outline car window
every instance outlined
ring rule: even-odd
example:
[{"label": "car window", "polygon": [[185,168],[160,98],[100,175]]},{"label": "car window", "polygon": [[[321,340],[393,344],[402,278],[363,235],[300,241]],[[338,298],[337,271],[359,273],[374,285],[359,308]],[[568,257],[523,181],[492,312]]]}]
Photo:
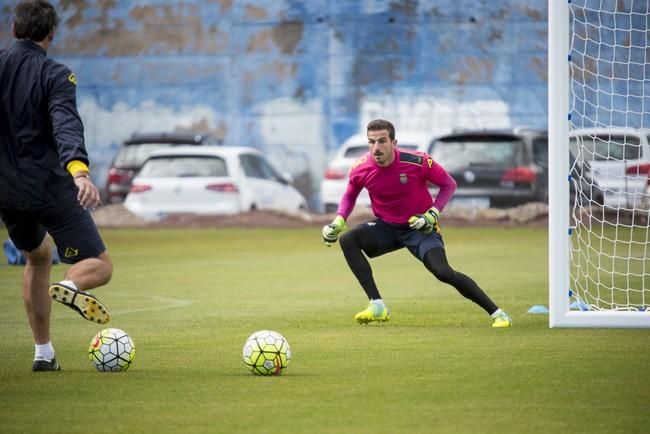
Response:
[{"label": "car window", "polygon": [[169,156],[167,157],[156,157],[148,160],[144,165],[140,173],[140,177],[162,177],[166,178],[181,177],[221,177],[228,176],[228,172],[226,163],[224,159],[216,156]]},{"label": "car window", "polygon": [[171,147],[171,144],[157,143],[147,143],[145,144],[137,144],[125,145],[120,148],[115,160],[115,165],[122,166],[141,166],[152,151],[163,148]]},{"label": "car window", "polygon": [[532,140],[533,148],[533,158],[535,163],[541,166],[548,167],[548,138],[537,138]]},{"label": "car window", "polygon": [[641,159],[642,150],[639,138],[635,136],[611,135],[599,135],[595,136],[590,136],[572,137],[570,140],[570,148],[573,153],[578,155],[578,148],[584,160],[589,161],[621,160]]},{"label": "car window", "polygon": [[499,167],[511,167],[517,165],[521,157],[519,156],[523,147],[523,143],[518,140],[498,139],[500,140],[438,140],[432,145],[431,155],[434,159],[447,170],[451,171],[473,166],[484,165],[491,165]]},{"label": "car window", "polygon": [[355,158],[360,157],[365,154],[369,150],[368,145],[365,145],[361,146],[351,146],[346,149],[343,156],[345,158]]},{"label": "car window", "polygon": [[242,154],[240,159],[244,173],[248,177],[278,181],[281,179],[273,167],[264,159],[258,155],[250,154]]},{"label": "car window", "polygon": [[409,151],[414,151],[418,150],[418,146],[414,144],[404,144],[400,142],[399,141],[397,147],[402,150]]}]

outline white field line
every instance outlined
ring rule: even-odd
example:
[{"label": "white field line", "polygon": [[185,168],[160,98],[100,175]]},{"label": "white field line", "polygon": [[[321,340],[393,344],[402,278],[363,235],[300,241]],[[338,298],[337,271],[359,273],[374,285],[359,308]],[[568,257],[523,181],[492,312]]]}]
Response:
[{"label": "white field line", "polygon": [[130,298],[142,298],[155,301],[157,304],[145,307],[129,309],[111,310],[111,314],[127,314],[139,312],[162,310],[187,306],[193,303],[188,299],[178,299],[153,295],[131,294],[133,293],[110,291],[110,293],[123,297]]}]

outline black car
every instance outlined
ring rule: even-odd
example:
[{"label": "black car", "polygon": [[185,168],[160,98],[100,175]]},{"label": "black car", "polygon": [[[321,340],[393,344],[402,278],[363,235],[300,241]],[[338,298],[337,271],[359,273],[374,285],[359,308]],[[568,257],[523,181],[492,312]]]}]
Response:
[{"label": "black car", "polygon": [[114,159],[108,172],[105,191],[107,203],[122,203],[129,192],[132,180],[142,166],[151,151],[162,148],[180,145],[221,145],[220,141],[211,135],[207,134],[190,132],[175,132],[171,133],[160,133],[134,134],[123,143]]},{"label": "black car", "polygon": [[[460,131],[440,137],[431,144],[429,154],[447,170],[457,183],[458,187],[452,199],[454,205],[484,208],[489,207],[509,207],[535,201],[548,203],[548,136],[545,130],[521,127],[504,130],[488,130]],[[577,197],[582,201],[587,194],[593,204],[602,205],[604,195],[603,190],[590,175],[588,162],[577,163],[574,156],[570,154],[569,159],[570,170],[568,179],[571,204]]]},{"label": "black car", "polygon": [[437,138],[431,145],[429,153],[438,163],[442,165],[455,180],[458,187],[452,199],[451,205],[485,208],[490,207],[510,207],[533,201],[547,202],[548,196],[548,137],[546,131],[532,128],[510,128],[512,129],[459,131]]}]

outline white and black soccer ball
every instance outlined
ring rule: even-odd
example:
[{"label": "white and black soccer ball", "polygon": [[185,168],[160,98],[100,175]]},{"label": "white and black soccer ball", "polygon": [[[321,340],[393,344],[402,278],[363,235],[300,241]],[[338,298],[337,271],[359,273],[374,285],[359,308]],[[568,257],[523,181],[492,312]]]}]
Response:
[{"label": "white and black soccer ball", "polygon": [[108,328],[101,331],[94,336],[90,344],[88,352],[89,358],[98,371],[118,372],[125,371],[131,366],[135,357],[135,346],[129,335],[121,329],[113,328]]},{"label": "white and black soccer ball", "polygon": [[291,358],[291,349],[289,343],[280,333],[269,330],[261,330],[252,334],[246,341],[243,348],[243,359],[244,363],[249,370],[255,374],[260,375],[280,375],[287,367]]}]

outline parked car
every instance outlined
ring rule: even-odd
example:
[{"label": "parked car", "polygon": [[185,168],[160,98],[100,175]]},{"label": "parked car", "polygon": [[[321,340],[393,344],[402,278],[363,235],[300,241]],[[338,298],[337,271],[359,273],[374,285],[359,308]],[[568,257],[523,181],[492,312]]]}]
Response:
[{"label": "parked car", "polygon": [[591,174],[592,172],[590,164],[585,161],[576,159],[572,152],[570,154],[569,159],[570,173],[569,181],[570,183],[570,204],[575,204],[577,199],[579,206],[589,206],[593,205],[604,206],[604,190],[593,178]]},{"label": "parked car", "polygon": [[[322,208],[326,214],[336,211],[340,200],[347,186],[348,180],[348,176],[350,168],[355,161],[369,151],[367,135],[365,133],[353,135],[342,144],[329,164],[324,174],[320,188],[320,196]],[[425,151],[431,142],[433,136],[423,133],[410,133],[406,132],[397,134],[397,144],[398,148],[412,151],[416,150]],[[366,206],[370,206],[370,200],[367,192],[364,188],[357,199],[357,205]]]},{"label": "parked car", "polygon": [[216,145],[220,142],[211,135],[191,132],[174,132],[172,133],[160,133],[134,134],[122,144],[108,171],[105,192],[107,203],[119,203],[123,202],[129,191],[133,179],[150,153],[154,150],[173,146],[186,145]]},{"label": "parked car", "polygon": [[610,207],[637,208],[641,207],[647,209],[650,202],[650,184],[648,176],[650,172],[650,149],[649,140],[650,130],[643,130],[627,128],[592,128],[574,130],[570,132],[570,145],[571,153],[588,168],[586,172],[600,187],[604,193],[604,205]]},{"label": "parked car", "polygon": [[280,175],[267,160],[262,153],[252,148],[224,146],[182,146],[153,151],[146,160],[139,173],[135,178],[124,204],[126,208],[135,214],[147,218],[156,218],[166,214],[179,213],[212,214],[233,214],[254,210],[298,211],[306,209],[307,205],[305,198],[292,186],[287,176]]},{"label": "parked car", "polygon": [[547,202],[548,196],[548,137],[546,131],[532,128],[509,128],[511,129],[459,131],[439,137],[432,143],[428,153],[447,170],[457,183],[457,189],[449,205],[483,208],[494,207],[510,207],[533,201]]}]

